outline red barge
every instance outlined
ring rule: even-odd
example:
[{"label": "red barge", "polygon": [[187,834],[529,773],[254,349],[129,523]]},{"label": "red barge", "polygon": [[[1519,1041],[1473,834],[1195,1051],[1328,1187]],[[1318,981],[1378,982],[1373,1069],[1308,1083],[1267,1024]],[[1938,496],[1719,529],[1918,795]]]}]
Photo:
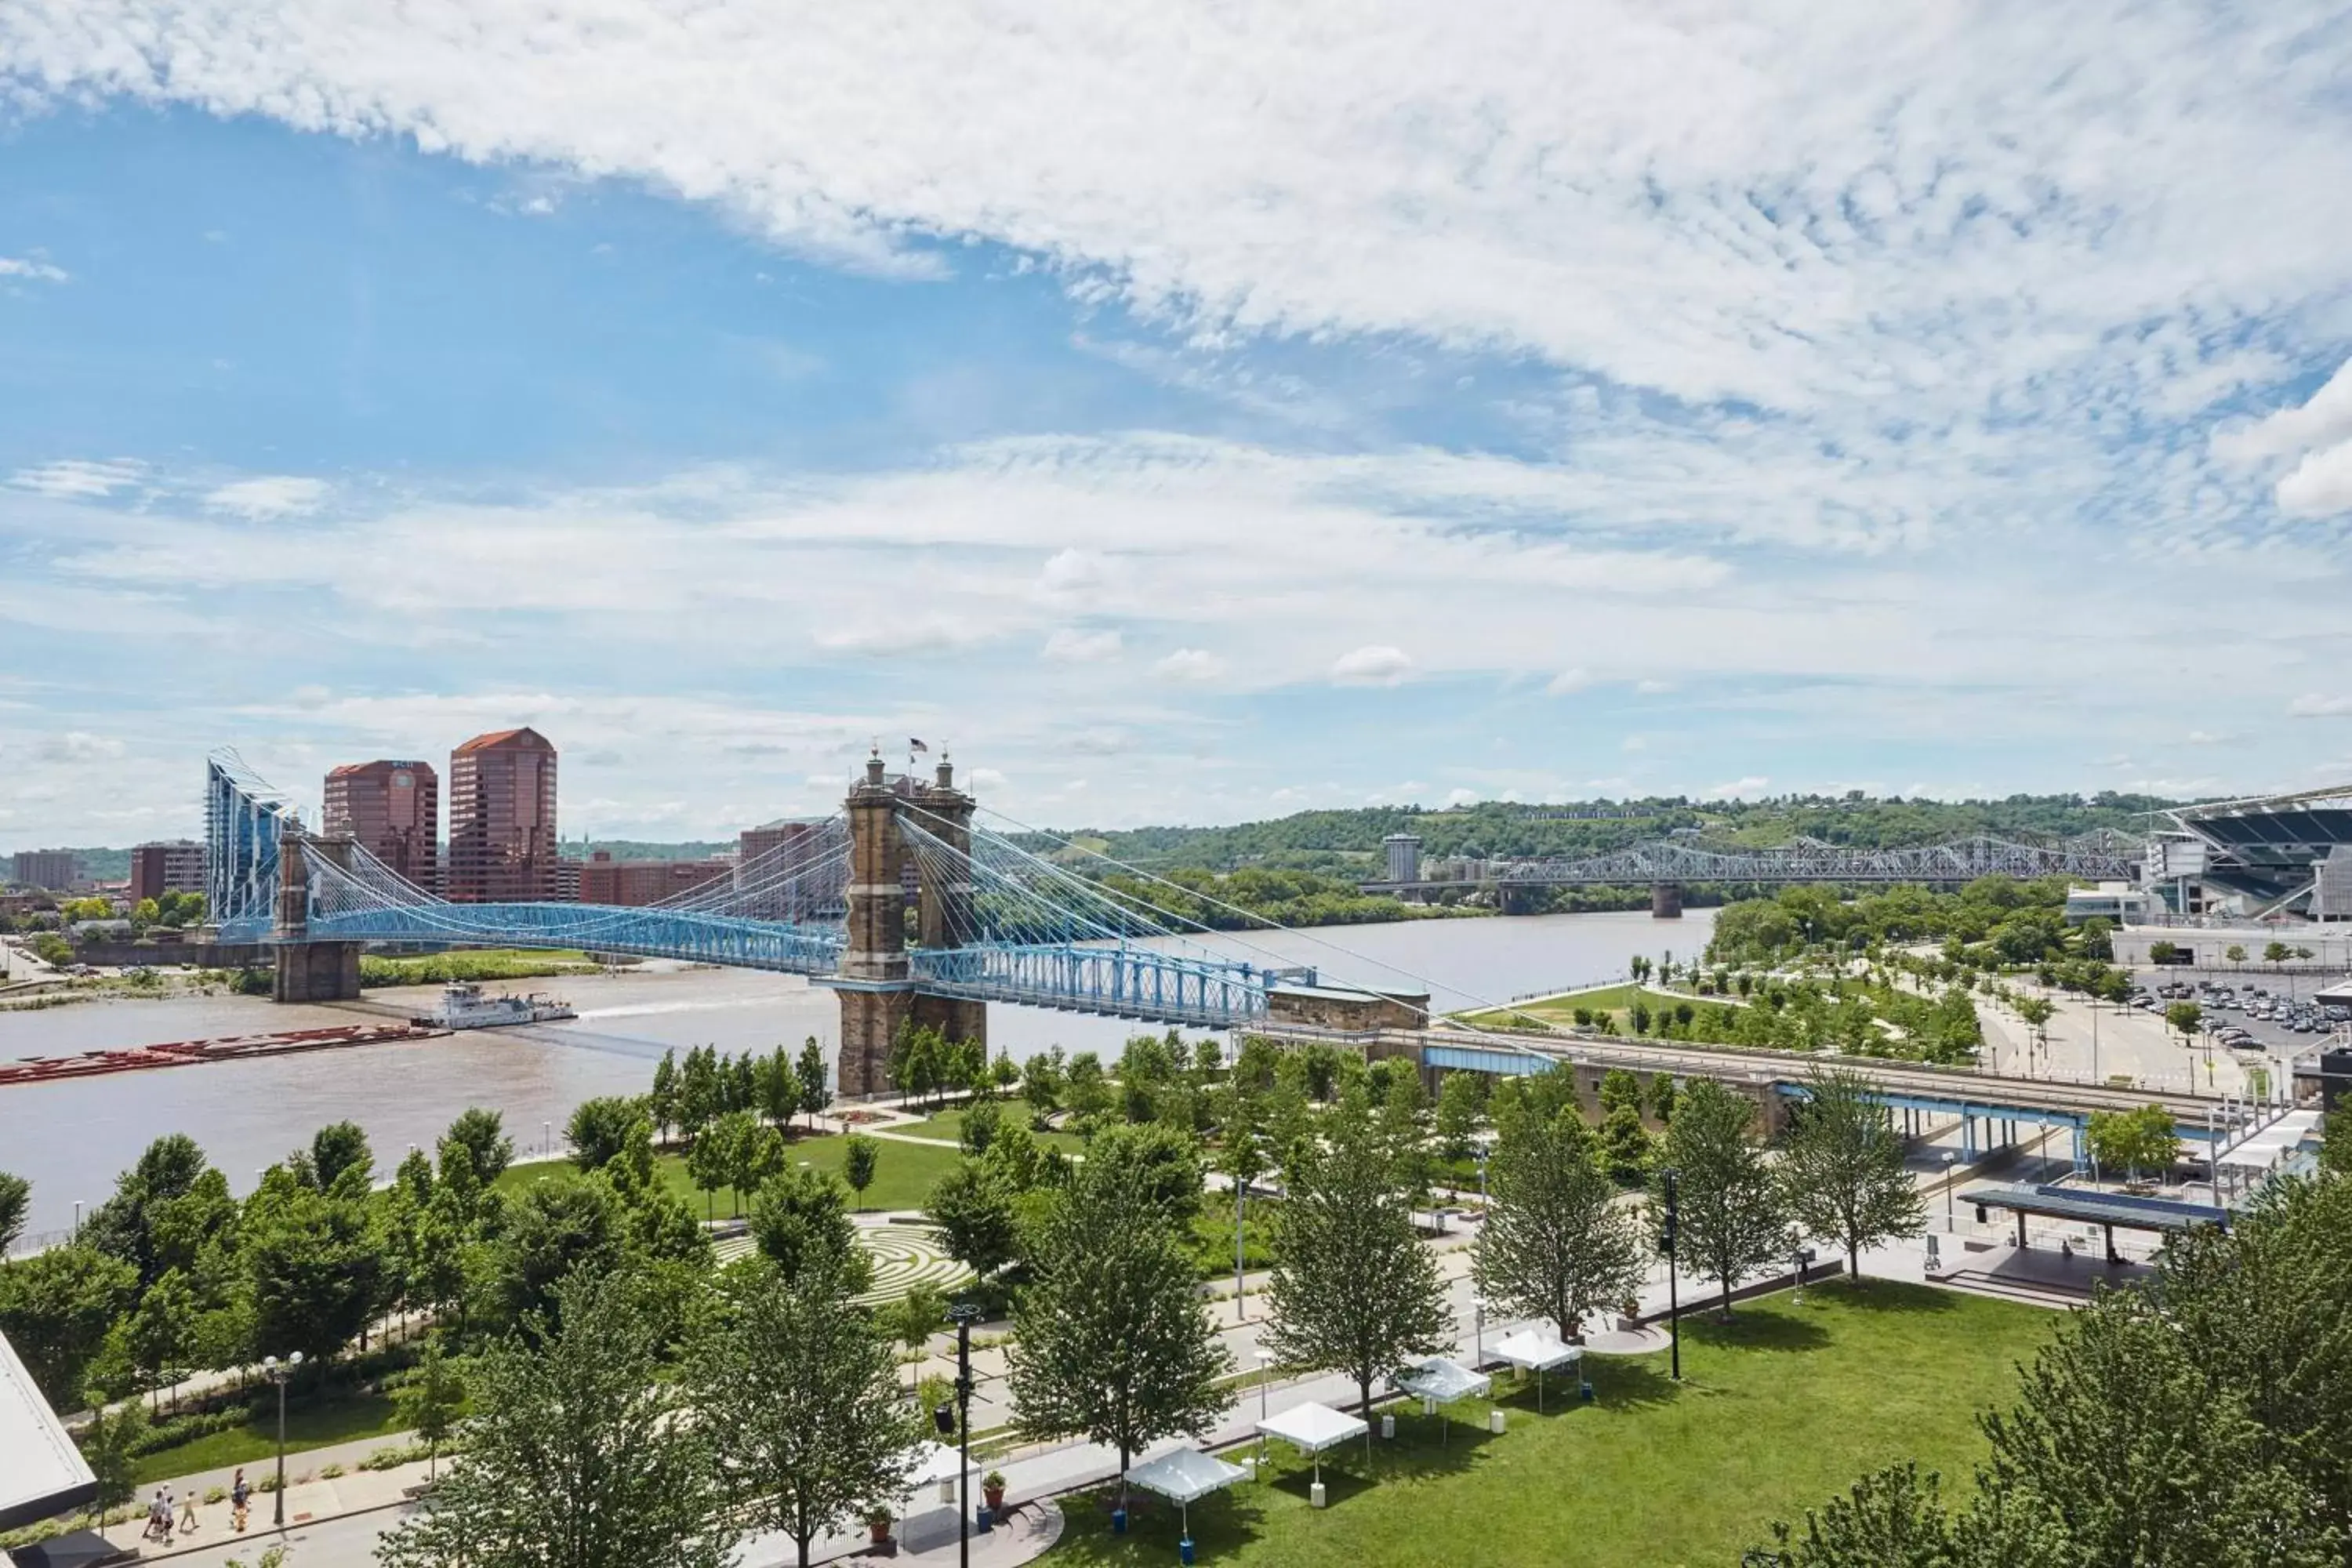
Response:
[{"label": "red barge", "polygon": [[179,1067],[368,1045],[407,1042],[442,1037],[451,1032],[445,1028],[402,1022],[329,1026],[127,1047],[97,1049],[70,1056],[0,1061],[0,1087],[152,1068]]}]

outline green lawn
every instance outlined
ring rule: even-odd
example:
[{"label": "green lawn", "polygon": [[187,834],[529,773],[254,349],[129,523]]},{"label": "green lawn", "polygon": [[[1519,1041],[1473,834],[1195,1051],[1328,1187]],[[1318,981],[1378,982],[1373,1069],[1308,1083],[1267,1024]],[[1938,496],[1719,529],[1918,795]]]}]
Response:
[{"label": "green lawn", "polygon": [[1662,1005],[1670,1006],[1680,1001],[1709,1005],[1740,1005],[1743,999],[1733,994],[1703,997],[1678,990],[1663,993],[1651,987],[1627,984],[1579,992],[1551,999],[1533,1001],[1459,1015],[1465,1021],[1494,1026],[1526,1025],[1532,1019],[1565,1028],[1573,1026],[1575,1010],[1583,1008],[1594,1013],[1622,1014],[1638,1001],[1644,1002],[1654,1015]]},{"label": "green lawn", "polygon": [[[289,1476],[308,1467],[295,1465],[290,1457],[297,1452],[402,1431],[391,1396],[379,1394],[359,1394],[314,1403],[289,1398],[286,1415]],[[142,1458],[135,1466],[135,1479],[142,1485],[230,1466],[273,1458],[277,1450],[275,1406],[264,1402],[265,1414],[240,1426]]]},{"label": "green lawn", "polygon": [[[1983,1447],[1974,1413],[2014,1394],[2015,1366],[2046,1339],[2056,1318],[2047,1310],[1883,1280],[1859,1291],[1815,1289],[1800,1306],[1783,1295],[1742,1306],[1729,1328],[1685,1320],[1683,1385],[1668,1381],[1665,1356],[1594,1360],[1595,1405],[1568,1403],[1553,1379],[1546,1415],[1537,1415],[1534,1387],[1498,1390],[1510,1415],[1507,1436],[1488,1436],[1482,1403],[1465,1402],[1441,1447],[1438,1421],[1401,1415],[1397,1441],[1326,1455],[1327,1511],[1307,1506],[1311,1464],[1277,1444],[1267,1475],[1192,1507],[1190,1524],[1202,1563],[1373,1568],[1442,1561],[1467,1568],[1586,1564],[1604,1568],[1732,1563],[1780,1518],[1794,1519],[1873,1467],[1913,1458],[1961,1490]],[[1048,1563],[1167,1564],[1176,1560],[1177,1510],[1145,1498],[1128,1537],[1111,1537],[1098,1494],[1066,1500],[1070,1527]]]},{"label": "green lawn", "polygon": [[[1073,1133],[1035,1129],[1029,1108],[1024,1101],[997,1101],[1006,1125],[1028,1126],[1042,1143],[1052,1145],[1071,1153],[1083,1152],[1084,1142]],[[917,1137],[941,1139],[950,1142],[961,1142],[964,1110],[955,1110],[942,1112],[920,1122],[898,1126],[892,1130]]]},{"label": "green lawn", "polygon": [[[933,1184],[961,1157],[957,1150],[880,1139],[876,1180],[864,1195],[863,1206],[871,1209],[913,1209],[922,1207]],[[665,1153],[656,1157],[656,1171],[667,1186],[706,1217],[727,1217],[739,1212],[737,1196],[730,1187],[707,1194],[694,1186],[682,1154]],[[794,1138],[788,1146],[788,1158],[840,1175],[846,1141],[843,1135]],[[509,1168],[495,1184],[503,1190],[517,1190],[540,1180],[569,1180],[573,1169],[568,1162],[545,1162]]]}]

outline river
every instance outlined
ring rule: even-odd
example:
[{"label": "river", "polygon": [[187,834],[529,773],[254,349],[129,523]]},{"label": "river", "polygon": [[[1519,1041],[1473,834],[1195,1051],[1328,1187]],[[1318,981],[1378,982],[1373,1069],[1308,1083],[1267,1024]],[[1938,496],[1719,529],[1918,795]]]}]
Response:
[{"label": "river", "polygon": [[[835,996],[793,976],[650,964],[641,971],[516,984],[559,992],[581,1012],[577,1020],[519,1029],[473,1032],[426,1041],[98,1077],[0,1090],[0,1166],[34,1183],[28,1232],[38,1234],[71,1226],[76,1201],[95,1205],[149,1141],[174,1131],[194,1135],[239,1191],[320,1125],[349,1118],[364,1127],[385,1170],[413,1143],[427,1146],[462,1109],[481,1104],[500,1110],[520,1149],[556,1140],[572,1107],[590,1096],[643,1091],[663,1050],[710,1044],[729,1053],[798,1044],[814,1034],[831,1050],[838,1019]],[[1236,958],[1315,965],[1328,983],[1432,991],[1434,1007],[1451,1009],[1621,976],[1634,953],[1696,955],[1712,931],[1713,910],[1690,910],[1679,922],[1657,922],[1643,912],[1425,921],[1213,939]],[[359,1004],[278,1007],[258,998],[227,996],[106,1001],[0,1016],[0,1059],[286,1029],[426,1011],[437,1004],[437,987],[373,992]],[[1114,1054],[1138,1024],[995,1004],[990,1008],[992,1047],[1021,1058],[1053,1045]]]}]

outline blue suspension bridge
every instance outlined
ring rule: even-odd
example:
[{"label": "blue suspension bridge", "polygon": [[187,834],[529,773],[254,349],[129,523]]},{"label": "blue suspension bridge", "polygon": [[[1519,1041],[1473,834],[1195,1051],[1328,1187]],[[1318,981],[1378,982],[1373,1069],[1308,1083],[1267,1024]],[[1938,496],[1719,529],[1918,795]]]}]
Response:
[{"label": "blue suspension bridge", "polygon": [[891,1043],[906,1021],[935,1026],[959,1037],[984,1037],[986,1003],[998,1002],[1211,1029],[1254,1026],[1278,1013],[1277,988],[1313,974],[1197,942],[1198,925],[1132,895],[1116,895],[1094,880],[973,821],[976,805],[942,762],[932,779],[889,775],[874,757],[843,808],[719,879],[648,907],[453,900],[415,885],[350,837],[307,828],[293,804],[226,752],[207,766],[208,896],[221,941],[277,948],[278,1001],[321,1001],[356,996],[359,949],[368,943],[561,949],[680,960],[803,975],[840,994],[844,1011],[843,1092],[877,1090]]}]

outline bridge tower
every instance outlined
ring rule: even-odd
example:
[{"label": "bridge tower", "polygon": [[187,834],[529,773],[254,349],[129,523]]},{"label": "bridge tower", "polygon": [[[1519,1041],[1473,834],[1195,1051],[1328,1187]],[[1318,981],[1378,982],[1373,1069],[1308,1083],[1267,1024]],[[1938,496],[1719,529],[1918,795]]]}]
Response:
[{"label": "bridge tower", "polygon": [[360,996],[360,943],[348,942],[310,942],[306,940],[309,897],[308,856],[319,853],[337,864],[347,866],[351,839],[314,838],[288,832],[278,844],[278,880],[273,922],[277,961],[271,999],[278,1004],[355,1000]]},{"label": "bridge tower", "polygon": [[[899,1029],[908,1023],[937,1028],[950,1039],[986,1039],[985,1003],[919,994],[909,975],[900,812],[908,805],[920,808],[923,828],[960,850],[968,850],[973,800],[954,788],[951,764],[942,761],[930,785],[909,782],[904,798],[877,753],[845,801],[852,843],[847,895],[847,942],[835,977],[828,982],[841,1000],[841,1037],[837,1071],[838,1091],[846,1098],[878,1094],[889,1087],[887,1061]],[[968,880],[935,887],[927,879],[919,891],[916,923],[924,946],[955,946],[968,924],[973,889]]]}]

